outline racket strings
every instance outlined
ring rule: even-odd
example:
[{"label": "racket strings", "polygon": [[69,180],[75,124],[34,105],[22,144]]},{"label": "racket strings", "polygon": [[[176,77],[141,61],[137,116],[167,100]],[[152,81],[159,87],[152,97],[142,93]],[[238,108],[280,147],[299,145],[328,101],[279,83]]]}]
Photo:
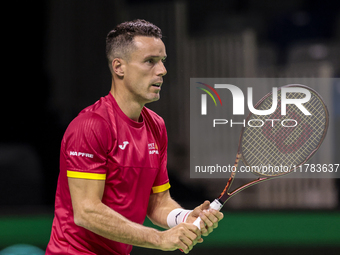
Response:
[{"label": "racket strings", "polygon": [[[261,166],[287,166],[290,171],[307,160],[319,146],[323,138],[327,124],[327,111],[321,99],[317,94],[310,90],[311,94],[311,99],[303,105],[312,115],[306,115],[295,105],[288,105],[286,115],[281,115],[281,90],[278,91],[278,103],[276,111],[269,116],[252,114],[249,118],[253,126],[247,126],[244,130],[242,138],[242,151],[244,163],[249,166],[256,166],[252,168],[253,172],[261,175],[270,176],[284,174],[276,171],[269,171],[267,167],[265,172],[261,171]],[[257,107],[258,110],[266,110],[271,108],[272,104],[272,94]],[[300,99],[305,97],[305,93],[287,93],[287,98],[294,99]]]}]

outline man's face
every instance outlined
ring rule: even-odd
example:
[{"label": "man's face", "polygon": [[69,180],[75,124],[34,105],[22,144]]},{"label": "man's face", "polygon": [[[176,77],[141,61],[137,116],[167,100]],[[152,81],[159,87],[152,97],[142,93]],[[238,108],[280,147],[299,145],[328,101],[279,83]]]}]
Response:
[{"label": "man's face", "polygon": [[133,38],[135,47],[130,54],[129,59],[125,64],[124,83],[132,98],[142,105],[153,101],[157,101],[160,97],[160,92],[163,81],[163,77],[167,72],[164,63],[166,56],[165,46],[161,39],[153,37],[141,36],[137,36]]}]

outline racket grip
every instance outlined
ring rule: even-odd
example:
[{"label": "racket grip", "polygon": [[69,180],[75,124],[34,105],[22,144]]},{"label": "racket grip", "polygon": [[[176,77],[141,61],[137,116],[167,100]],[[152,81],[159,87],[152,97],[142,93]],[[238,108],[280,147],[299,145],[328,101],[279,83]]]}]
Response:
[{"label": "racket grip", "polygon": [[[209,209],[214,209],[218,211],[224,206],[216,199],[214,201],[210,203],[210,205]],[[199,217],[192,223],[200,229],[198,230],[202,229],[200,227],[201,218]]]}]

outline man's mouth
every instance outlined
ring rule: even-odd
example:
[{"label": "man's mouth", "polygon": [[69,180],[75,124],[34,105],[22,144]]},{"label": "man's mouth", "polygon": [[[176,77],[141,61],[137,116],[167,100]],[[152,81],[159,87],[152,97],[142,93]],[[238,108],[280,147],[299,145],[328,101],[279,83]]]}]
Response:
[{"label": "man's mouth", "polygon": [[157,88],[161,87],[162,83],[156,83],[152,84],[152,86],[157,87],[159,87]]}]

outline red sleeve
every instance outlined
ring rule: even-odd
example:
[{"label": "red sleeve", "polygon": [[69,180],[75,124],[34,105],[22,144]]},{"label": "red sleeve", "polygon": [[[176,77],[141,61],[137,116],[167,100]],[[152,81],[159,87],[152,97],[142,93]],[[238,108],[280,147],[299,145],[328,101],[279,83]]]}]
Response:
[{"label": "red sleeve", "polygon": [[62,148],[65,159],[67,174],[68,177],[90,179],[105,180],[107,169],[107,165],[106,165],[108,154],[112,148],[113,139],[112,138],[112,132],[110,131],[109,124],[102,117],[94,113],[88,112],[79,115],[71,122],[65,133],[62,144]]},{"label": "red sleeve", "polygon": [[153,185],[152,189],[153,193],[157,193],[162,192],[170,188],[169,180],[168,176],[167,167],[167,152],[168,142],[167,133],[164,121],[162,120],[161,126],[161,130],[159,139],[160,151],[160,160],[161,160],[160,164],[160,168]]}]

